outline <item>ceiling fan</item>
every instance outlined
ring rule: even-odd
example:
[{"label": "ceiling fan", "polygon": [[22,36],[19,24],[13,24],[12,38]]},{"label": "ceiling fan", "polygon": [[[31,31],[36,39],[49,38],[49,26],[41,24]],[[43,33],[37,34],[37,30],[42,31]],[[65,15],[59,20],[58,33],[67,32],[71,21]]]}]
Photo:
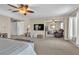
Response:
[{"label": "ceiling fan", "polygon": [[15,8],[17,9],[11,12],[18,12],[24,15],[27,15],[27,13],[34,13],[34,11],[30,10],[28,6],[29,5],[20,4],[18,7],[10,4],[7,4],[10,6],[14,8]]}]

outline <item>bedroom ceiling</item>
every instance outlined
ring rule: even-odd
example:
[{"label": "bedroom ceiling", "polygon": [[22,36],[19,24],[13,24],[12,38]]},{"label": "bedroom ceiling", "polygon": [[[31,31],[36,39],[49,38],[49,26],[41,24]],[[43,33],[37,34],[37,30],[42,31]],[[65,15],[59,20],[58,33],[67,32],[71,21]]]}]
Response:
[{"label": "bedroom ceiling", "polygon": [[[36,12],[32,14],[30,13],[29,13],[25,16],[21,14],[17,13],[14,13],[10,11],[14,10],[16,9],[9,6],[6,4],[0,4],[0,15],[8,16],[19,20],[25,20],[30,18],[30,19],[34,18],[47,17],[61,16],[66,16],[73,12],[73,11],[79,7],[79,5],[78,4],[72,5],[74,4],[29,4],[29,7]],[[17,6],[16,4],[15,6]]]}]

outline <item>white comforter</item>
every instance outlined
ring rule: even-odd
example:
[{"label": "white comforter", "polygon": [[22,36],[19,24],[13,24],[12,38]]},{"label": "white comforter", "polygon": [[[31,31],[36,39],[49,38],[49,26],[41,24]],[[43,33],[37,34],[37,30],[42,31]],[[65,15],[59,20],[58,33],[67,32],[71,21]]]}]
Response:
[{"label": "white comforter", "polygon": [[29,43],[21,41],[12,40],[10,39],[0,38],[0,55],[35,55],[36,54],[33,47],[32,43]]}]

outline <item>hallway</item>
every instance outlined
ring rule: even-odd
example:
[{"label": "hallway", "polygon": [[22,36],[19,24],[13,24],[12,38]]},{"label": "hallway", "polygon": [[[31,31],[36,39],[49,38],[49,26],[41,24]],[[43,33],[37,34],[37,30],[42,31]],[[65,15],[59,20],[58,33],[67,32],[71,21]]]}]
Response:
[{"label": "hallway", "polygon": [[35,39],[35,50],[38,55],[78,55],[79,53],[79,48],[75,47],[71,42],[63,40],[64,39],[58,38],[47,38],[43,39]]}]

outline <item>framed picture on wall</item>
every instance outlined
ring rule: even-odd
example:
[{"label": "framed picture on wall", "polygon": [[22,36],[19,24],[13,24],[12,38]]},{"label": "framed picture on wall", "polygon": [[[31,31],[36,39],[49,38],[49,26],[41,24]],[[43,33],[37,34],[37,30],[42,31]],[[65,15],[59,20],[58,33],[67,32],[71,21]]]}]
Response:
[{"label": "framed picture on wall", "polygon": [[44,30],[44,24],[34,24],[34,30]]}]

